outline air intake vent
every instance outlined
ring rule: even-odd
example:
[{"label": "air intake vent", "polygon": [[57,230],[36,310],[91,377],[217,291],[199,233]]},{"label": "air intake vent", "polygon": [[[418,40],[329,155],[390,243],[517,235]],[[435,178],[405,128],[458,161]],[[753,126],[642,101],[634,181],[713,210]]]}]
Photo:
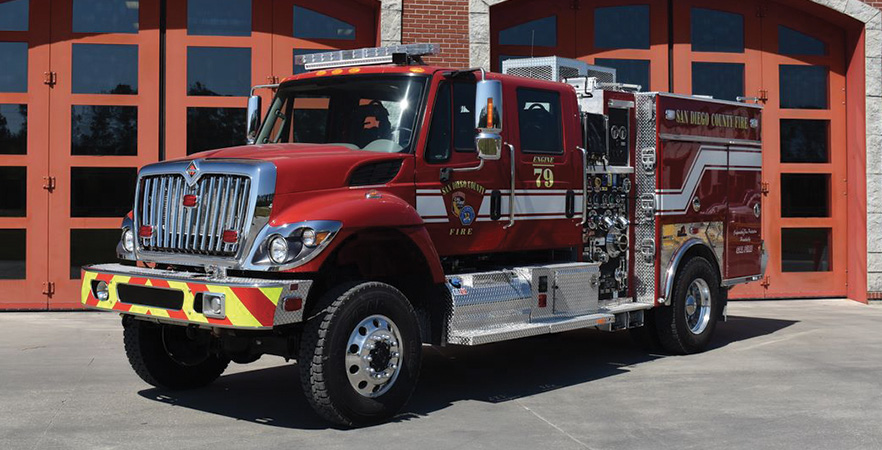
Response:
[{"label": "air intake vent", "polygon": [[398,173],[402,164],[402,160],[395,160],[393,161],[386,161],[366,164],[355,169],[350,178],[349,183],[350,186],[357,186],[380,185],[390,182]]}]

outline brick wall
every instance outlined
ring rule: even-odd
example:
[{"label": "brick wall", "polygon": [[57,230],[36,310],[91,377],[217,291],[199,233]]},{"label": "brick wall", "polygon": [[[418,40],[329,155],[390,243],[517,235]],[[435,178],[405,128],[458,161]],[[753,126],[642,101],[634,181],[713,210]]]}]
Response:
[{"label": "brick wall", "polygon": [[426,63],[457,68],[467,68],[469,64],[469,0],[404,0],[402,7],[402,43],[436,43],[441,45],[441,54],[437,56],[426,58]]}]

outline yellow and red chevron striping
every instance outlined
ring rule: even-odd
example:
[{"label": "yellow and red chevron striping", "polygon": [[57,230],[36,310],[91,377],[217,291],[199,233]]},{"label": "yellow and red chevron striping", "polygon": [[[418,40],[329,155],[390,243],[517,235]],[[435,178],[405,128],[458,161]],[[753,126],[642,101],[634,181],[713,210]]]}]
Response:
[{"label": "yellow and red chevron striping", "polygon": [[[83,272],[82,303],[89,308],[137,315],[148,316],[180,322],[252,329],[269,328],[273,327],[276,310],[285,286],[257,287],[170,280],[159,278],[118,275],[85,269]],[[183,307],[179,309],[171,309],[127,303],[119,299],[116,287],[121,284],[135,285],[177,290],[183,293]],[[224,320],[207,317],[195,310],[193,304],[197,294],[206,292],[219,293],[224,294],[226,314]],[[101,302],[93,295],[91,287],[93,280],[103,281],[109,285],[110,299]]]}]

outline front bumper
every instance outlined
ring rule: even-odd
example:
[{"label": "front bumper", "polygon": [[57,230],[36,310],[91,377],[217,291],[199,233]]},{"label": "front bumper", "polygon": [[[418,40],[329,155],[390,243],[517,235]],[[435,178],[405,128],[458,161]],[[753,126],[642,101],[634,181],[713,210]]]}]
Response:
[{"label": "front bumper", "polygon": [[[232,277],[213,279],[206,275],[110,264],[83,267],[82,274],[81,302],[87,308],[149,318],[161,322],[252,330],[272,329],[273,327],[301,322],[303,318],[303,311],[312,280],[274,280]],[[222,295],[224,306],[224,317],[209,317],[202,312],[201,300],[205,293]],[[109,299],[100,301],[93,292],[93,282],[104,281],[108,286]],[[151,292],[156,294],[155,299],[164,298],[160,307],[151,297]]]}]

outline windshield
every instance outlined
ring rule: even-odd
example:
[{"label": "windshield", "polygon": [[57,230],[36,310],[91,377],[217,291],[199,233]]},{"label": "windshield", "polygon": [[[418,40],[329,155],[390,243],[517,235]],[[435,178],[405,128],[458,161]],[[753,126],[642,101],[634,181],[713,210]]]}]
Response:
[{"label": "windshield", "polygon": [[282,88],[274,100],[258,136],[257,143],[298,143],[337,144],[356,150],[396,153],[409,151],[415,136],[414,130],[427,76],[362,76],[320,77],[299,82]]}]

